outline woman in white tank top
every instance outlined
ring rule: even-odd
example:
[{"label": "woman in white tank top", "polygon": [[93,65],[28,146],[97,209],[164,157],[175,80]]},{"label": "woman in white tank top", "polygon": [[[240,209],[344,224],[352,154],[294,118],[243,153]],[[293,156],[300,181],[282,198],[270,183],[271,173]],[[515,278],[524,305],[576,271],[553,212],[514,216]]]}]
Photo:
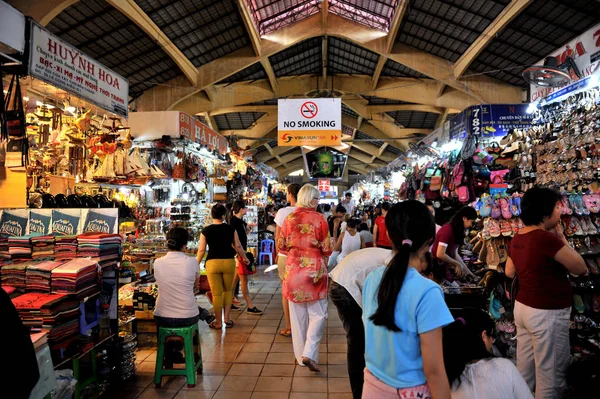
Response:
[{"label": "woman in white tank top", "polygon": [[363,240],[356,228],[359,222],[355,219],[351,219],[347,221],[346,230],[342,232],[340,236],[336,245],[335,250],[340,252],[336,260],[338,264],[342,259],[349,254],[355,251],[365,247]]}]

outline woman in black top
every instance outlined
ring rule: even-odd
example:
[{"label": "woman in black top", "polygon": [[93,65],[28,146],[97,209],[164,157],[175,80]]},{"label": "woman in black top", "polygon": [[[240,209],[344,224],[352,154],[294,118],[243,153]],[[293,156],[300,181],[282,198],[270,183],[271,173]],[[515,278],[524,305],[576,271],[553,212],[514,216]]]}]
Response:
[{"label": "woman in black top", "polygon": [[[248,284],[248,275],[252,275],[256,273],[256,269],[249,270],[246,264],[241,261],[238,256],[237,263],[237,272],[233,283],[234,288],[239,280],[241,283],[241,291],[247,305],[247,313],[254,315],[261,315],[262,311],[253,306],[249,293]],[[247,251],[247,225],[243,218],[247,212],[246,206],[244,200],[238,200],[233,203],[232,210],[232,215],[229,224],[234,228],[238,235],[239,239],[244,251]]]},{"label": "woman in black top", "polygon": [[[212,328],[221,329],[224,321],[227,328],[232,327],[234,323],[229,319],[233,295],[233,282],[235,274],[235,256],[236,252],[243,262],[249,263],[236,231],[233,227],[224,223],[224,218],[227,212],[223,205],[217,204],[211,209],[212,225],[204,228],[201,233],[197,258],[199,264],[202,260],[208,244],[208,254],[206,262],[206,270],[213,298],[213,304],[216,320],[208,325]],[[221,312],[224,311],[224,320]]]}]

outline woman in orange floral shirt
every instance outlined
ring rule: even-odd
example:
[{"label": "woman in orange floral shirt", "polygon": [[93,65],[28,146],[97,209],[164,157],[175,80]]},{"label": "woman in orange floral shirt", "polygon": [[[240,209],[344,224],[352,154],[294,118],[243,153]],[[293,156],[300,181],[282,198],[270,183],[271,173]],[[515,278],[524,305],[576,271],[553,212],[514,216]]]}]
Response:
[{"label": "woman in orange floral shirt", "polygon": [[283,294],[289,301],[293,344],[295,356],[298,364],[307,366],[311,371],[319,371],[318,363],[319,347],[327,314],[327,290],[328,278],[326,257],[331,256],[330,236],[327,222],[324,216],[316,211],[320,195],[319,191],[314,186],[306,184],[299,190],[296,210],[285,218],[277,244],[278,251],[288,256],[283,282]]}]

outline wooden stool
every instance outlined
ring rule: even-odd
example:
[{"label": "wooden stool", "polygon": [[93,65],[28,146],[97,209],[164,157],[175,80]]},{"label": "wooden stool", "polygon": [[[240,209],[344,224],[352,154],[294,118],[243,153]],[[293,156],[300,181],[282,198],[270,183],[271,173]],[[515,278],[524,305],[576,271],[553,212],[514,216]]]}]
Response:
[{"label": "wooden stool", "polygon": [[[182,327],[178,328],[170,327],[160,327],[159,329],[157,357],[155,371],[154,382],[156,387],[160,388],[161,384],[162,376],[183,375],[187,377],[187,384],[189,388],[195,387],[196,381],[196,372],[202,373],[202,358],[200,342],[200,337],[197,323],[187,327]],[[165,344],[169,336],[177,336],[183,338],[184,343],[185,363],[185,369],[163,369],[163,365],[165,350]],[[198,352],[199,360],[195,363],[194,354],[194,347],[193,342],[194,332],[198,332]]]}]

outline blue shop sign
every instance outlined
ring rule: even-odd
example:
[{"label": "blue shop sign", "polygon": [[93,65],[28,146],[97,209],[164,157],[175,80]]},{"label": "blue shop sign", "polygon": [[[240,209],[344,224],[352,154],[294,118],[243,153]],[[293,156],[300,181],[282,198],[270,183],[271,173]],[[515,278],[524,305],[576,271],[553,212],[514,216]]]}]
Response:
[{"label": "blue shop sign", "polygon": [[528,129],[531,125],[533,118],[533,114],[527,114],[528,104],[493,104],[489,105],[481,105],[469,107],[459,114],[454,117],[450,122],[450,139],[464,139],[469,135],[479,136],[483,138],[502,137],[506,135],[510,129]]}]

